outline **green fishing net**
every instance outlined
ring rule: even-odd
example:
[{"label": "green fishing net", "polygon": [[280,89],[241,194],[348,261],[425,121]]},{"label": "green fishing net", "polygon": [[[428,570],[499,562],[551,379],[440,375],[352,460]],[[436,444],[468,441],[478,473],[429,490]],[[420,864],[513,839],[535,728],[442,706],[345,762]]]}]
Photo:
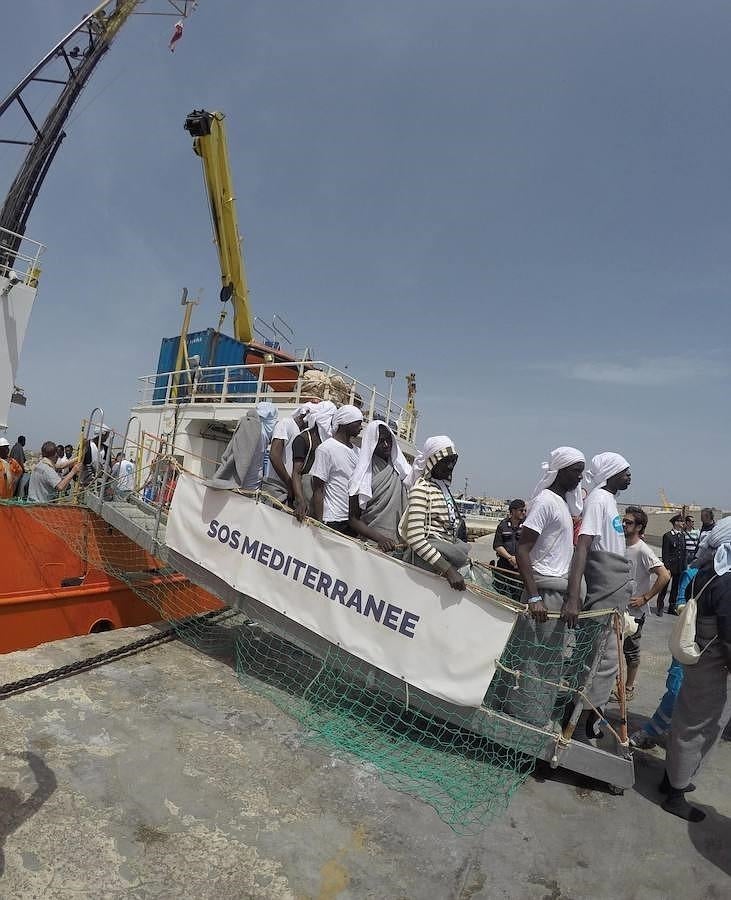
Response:
[{"label": "green fishing net", "polygon": [[[293,637],[278,614],[256,601],[242,602],[242,609],[230,609],[175,570],[166,567],[82,505],[62,502],[43,506],[25,505],[22,511],[39,521],[90,565],[125,584],[175,628],[180,638],[204,652],[216,655],[233,665],[243,686],[264,695],[301,724],[306,740],[332,752],[358,759],[394,789],[408,793],[433,807],[439,816],[458,832],[477,832],[499,814],[532,771],[538,757],[550,758],[560,743],[561,731],[579,690],[586,684],[594,657],[608,638],[611,615],[583,618],[573,631],[555,618],[540,626],[516,610],[516,622],[480,709],[463,709],[427,696],[331,644]],[[501,573],[482,566],[472,587],[489,603],[512,604],[517,596],[516,584]]]}]

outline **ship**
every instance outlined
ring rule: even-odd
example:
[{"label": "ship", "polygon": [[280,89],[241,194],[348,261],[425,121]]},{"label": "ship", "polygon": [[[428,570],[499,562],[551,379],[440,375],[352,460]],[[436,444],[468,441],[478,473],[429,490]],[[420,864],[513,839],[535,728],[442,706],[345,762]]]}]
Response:
[{"label": "ship", "polygon": [[[203,476],[211,475],[240,418],[261,400],[274,401],[283,418],[307,400],[331,399],[361,405],[366,421],[377,416],[391,424],[407,454],[413,457],[417,422],[415,375],[408,375],[406,404],[395,403],[392,390],[381,392],[305,351],[287,350],[294,336],[285,319],[276,315],[268,322],[252,315],[241,248],[223,114],[194,109],[184,123],[201,160],[220,265],[222,313],[216,328],[189,331],[195,301],[183,293],[183,325],[179,334],[162,340],[156,371],[138,378],[138,394],[125,427],[112,427],[100,408],[87,415],[78,449],[80,460],[94,430],[110,434],[107,461],[122,448],[135,463],[135,486],[144,502],[172,496],[176,466]],[[0,297],[7,314],[0,319],[0,433],[6,433],[10,403],[26,404],[25,392],[15,384],[24,339],[42,277],[43,244],[26,235],[27,220],[65,135],[64,126],[78,97],[121,30],[138,8],[140,0],[107,0],[89,13],[31,69],[0,104],[0,120],[9,111],[21,112],[31,124],[34,137],[0,211]],[[122,570],[114,576],[95,553],[78,552],[21,503],[0,505],[0,534],[6,558],[0,591],[0,652],[25,649],[48,641],[158,621],[161,611],[144,602],[139,584],[131,589]],[[105,525],[87,508],[73,504],[65,512],[67,527],[89,544]],[[26,93],[38,82],[54,84],[58,92],[42,124],[30,114]],[[138,557],[130,549],[137,580],[143,572],[152,590],[162,566],[152,553]],[[159,0],[157,11],[187,18],[197,5],[189,0]],[[217,599],[198,592],[195,607],[203,611],[221,606]],[[233,309],[233,336],[223,333],[223,325],[229,308]]]},{"label": "ship", "polygon": [[[163,339],[155,372],[140,378],[140,395],[123,427],[110,424],[100,406],[86,416],[78,456],[96,435],[107,447],[106,457],[92,482],[61,503],[3,505],[0,528],[23,577],[3,584],[2,627],[13,650],[64,637],[163,620],[185,639],[206,647],[208,615],[235,613],[234,654],[238,678],[255,682],[285,708],[301,700],[301,720],[361,757],[402,772],[414,752],[440,761],[440,774],[461,779],[449,802],[463,810],[466,790],[480,793],[486,817],[504,806],[538,759],[604,780],[620,793],[635,780],[624,711],[608,750],[573,739],[587,688],[608,641],[622,638],[613,609],[585,615],[570,644],[553,646],[547,674],[534,666],[540,648],[515,635],[523,608],[497,591],[487,570],[458,602],[445,580],[312,522],[302,525],[255,492],[214,491],[206,485],[242,416],[263,401],[274,403],[283,418],[305,401],[334,399],[360,406],[365,421],[388,421],[405,453],[413,457],[417,433],[416,376],[408,374],[405,404],[309,352],[298,354],[288,349],[288,325],[277,316],[264,335],[250,311],[222,113],[194,109],[185,123],[203,167],[220,263],[222,314],[217,328],[190,331],[193,303],[184,291],[181,334]],[[40,280],[40,244],[24,252],[26,219],[61,139],[63,118],[49,114],[47,135],[32,146],[23,168],[37,179],[18,178],[0,216],[0,290],[30,314]],[[88,75],[137,4],[120,0],[100,6],[81,24],[90,44],[77,69]],[[118,448],[134,462],[134,489],[126,499],[116,498],[110,462]],[[24,329],[7,327],[4,333],[10,364],[4,390],[12,398]],[[67,113],[81,81],[72,74],[62,109]],[[47,59],[73,60],[67,39]],[[233,309],[233,337],[221,331],[227,308]]]}]

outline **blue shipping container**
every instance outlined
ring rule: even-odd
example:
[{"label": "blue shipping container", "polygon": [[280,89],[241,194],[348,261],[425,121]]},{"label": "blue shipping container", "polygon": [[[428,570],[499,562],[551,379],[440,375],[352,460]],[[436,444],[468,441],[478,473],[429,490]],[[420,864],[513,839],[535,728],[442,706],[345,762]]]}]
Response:
[{"label": "blue shipping container", "polygon": [[[244,362],[247,350],[247,345],[211,328],[204,331],[188,333],[186,341],[189,358],[195,355],[199,357],[201,369],[210,369],[199,378],[201,393],[212,394],[221,393],[225,374],[225,367],[237,366]],[[175,371],[180,337],[162,338],[153,397],[153,404],[165,403],[172,376],[164,374]],[[227,394],[247,394],[256,392],[257,375],[246,369],[229,368],[227,390]]]}]

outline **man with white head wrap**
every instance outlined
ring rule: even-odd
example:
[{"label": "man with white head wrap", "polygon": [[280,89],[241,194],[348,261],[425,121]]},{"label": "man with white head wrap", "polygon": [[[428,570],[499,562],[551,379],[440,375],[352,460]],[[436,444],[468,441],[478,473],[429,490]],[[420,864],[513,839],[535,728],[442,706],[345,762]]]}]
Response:
[{"label": "man with white head wrap", "polygon": [[405,530],[401,533],[409,549],[404,559],[408,562],[444,575],[453,589],[461,591],[465,589],[464,579],[459,570],[470,562],[465,541],[464,524],[449,487],[458,456],[452,439],[445,435],[428,438],[422,450],[417,456],[407,483],[411,485],[405,517]]},{"label": "man with white head wrap", "polygon": [[697,822],[704,818],[705,814],[685,801],[685,793],[693,790],[692,779],[719,738],[731,716],[731,695],[729,691],[729,671],[731,667],[731,515],[720,520],[705,539],[693,564],[699,570],[690,589],[697,602],[696,643],[702,652],[696,664],[684,666],[684,677],[673,713],[666,763],[666,774],[659,788],[669,795],[662,805],[665,810],[687,820]]},{"label": "man with white head wrap", "polygon": [[[626,556],[626,544],[622,522],[616,503],[616,494],[630,486],[631,478],[629,463],[619,453],[605,452],[594,456],[585,477],[585,486],[588,493],[584,503],[583,516],[569,576],[568,594],[562,610],[563,617],[570,627],[576,627],[580,605],[580,593],[582,578],[586,581],[586,598],[583,609],[617,609],[622,615],[628,606],[632,590],[631,566]],[[585,690],[592,706],[602,711],[614,688],[619,668],[619,655],[616,641],[610,636],[591,682]],[[587,714],[585,723],[587,737],[596,737],[597,714]],[[603,634],[597,638],[597,649],[603,640]]]},{"label": "man with white head wrap", "polygon": [[371,421],[363,431],[358,461],[349,485],[349,520],[351,532],[364,539],[374,541],[383,552],[392,552],[398,540],[398,526],[408,499],[408,492],[404,483],[411,473],[411,467],[406,460],[391,429],[384,421]]},{"label": "man with white head wrap", "polygon": [[309,513],[312,496],[311,471],[317,447],[330,435],[332,417],[336,410],[336,405],[328,400],[311,404],[305,415],[306,428],[291,442],[292,465],[291,470],[291,488],[293,508],[298,519],[302,522]]},{"label": "man with white head wrap", "polygon": [[292,445],[295,439],[306,426],[306,415],[315,404],[306,403],[296,408],[291,417],[278,419],[271,437],[271,442],[269,450],[269,468],[262,487],[263,491],[283,503],[287,502],[293,496],[291,479],[292,465]]},{"label": "man with white head wrap", "polygon": [[351,405],[343,405],[332,416],[332,437],[327,438],[317,447],[311,472],[313,492],[312,501],[312,512],[314,517],[334,529],[345,533],[349,533],[349,485],[358,460],[358,450],[351,442],[361,432],[363,417],[361,410]]},{"label": "man with white head wrap", "polygon": [[533,491],[528,503],[528,514],[524,522],[517,555],[518,568],[526,586],[524,598],[533,619],[541,624],[547,622],[547,611],[560,612],[568,587],[568,576],[573,550],[573,516],[581,515],[582,499],[580,486],[585,464],[584,454],[574,447],[559,447],[552,451],[548,461],[543,463],[541,476]]},{"label": "man with white head wrap", "polygon": [[508,685],[508,679],[498,678],[495,697],[508,714],[534,725],[545,728],[552,721],[558,689],[552,685],[560,683],[564,659],[565,625],[557,619],[548,619],[548,612],[561,612],[568,587],[568,576],[573,550],[573,516],[580,514],[582,499],[580,486],[585,464],[584,454],[576,448],[563,446],[553,450],[542,466],[542,474],[531,495],[517,550],[518,568],[525,585],[522,598],[527,605],[530,617],[519,617],[510,640],[518,647],[541,647],[541,652],[524,660],[522,667],[528,677],[515,691],[514,684]]}]

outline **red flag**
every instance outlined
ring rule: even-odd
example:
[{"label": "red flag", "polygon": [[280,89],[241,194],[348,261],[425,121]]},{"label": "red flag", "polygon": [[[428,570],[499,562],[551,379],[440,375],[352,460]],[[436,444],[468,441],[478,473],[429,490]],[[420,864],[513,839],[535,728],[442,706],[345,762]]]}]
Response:
[{"label": "red flag", "polygon": [[179,40],[180,40],[183,34],[183,25],[182,21],[178,21],[175,25],[173,31],[169,44],[169,48],[171,52],[174,52],[174,44]]}]

